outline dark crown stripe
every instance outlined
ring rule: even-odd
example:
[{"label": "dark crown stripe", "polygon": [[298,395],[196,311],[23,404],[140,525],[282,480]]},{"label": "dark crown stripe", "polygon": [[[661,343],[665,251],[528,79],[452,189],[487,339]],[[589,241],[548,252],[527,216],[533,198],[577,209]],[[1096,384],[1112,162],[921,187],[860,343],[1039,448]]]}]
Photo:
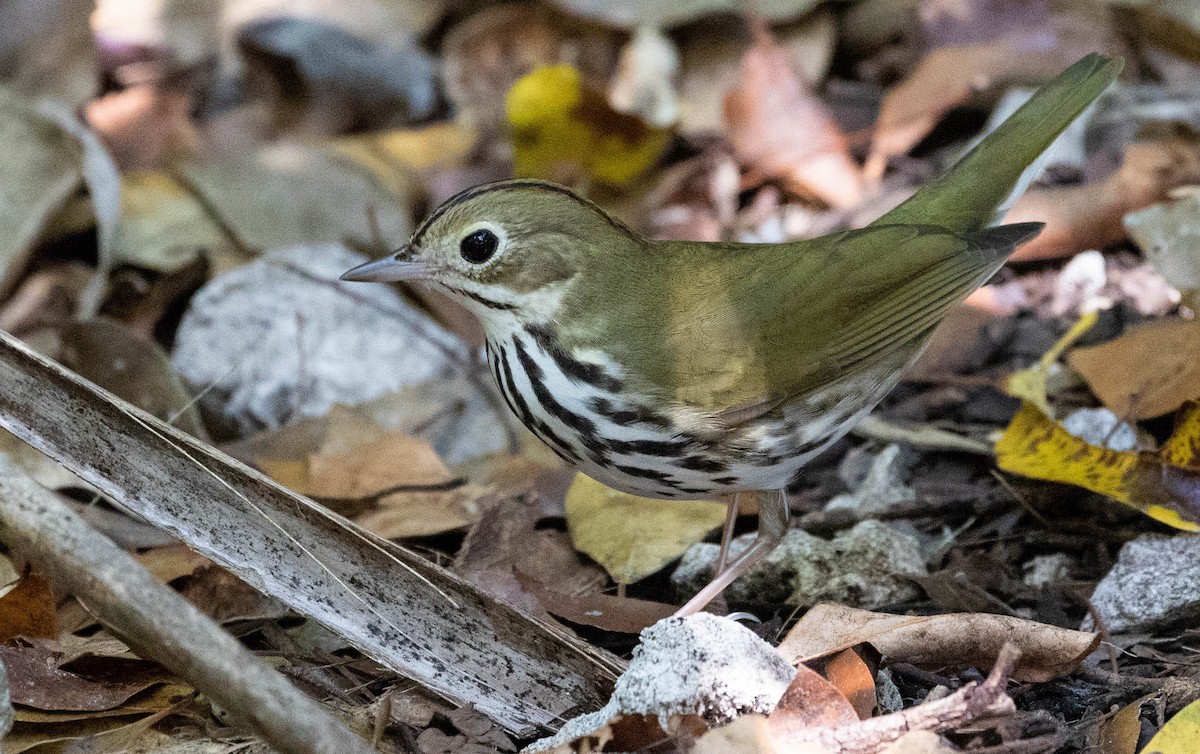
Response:
[{"label": "dark crown stripe", "polygon": [[524,189],[550,192],[566,196],[595,211],[617,230],[626,235],[636,239],[640,238],[635,232],[623,223],[615,219],[596,204],[578,195],[566,187],[543,181],[517,179],[488,183],[468,188],[454,195],[445,201],[431,213],[419,227],[412,237],[410,244],[417,246],[431,225],[453,208],[479,196],[495,191],[509,189]]},{"label": "dark crown stripe", "polygon": [[562,372],[569,378],[578,382],[583,382],[610,392],[620,392],[623,386],[621,381],[606,373],[600,365],[583,362],[574,358],[561,347],[553,330],[545,325],[529,324],[525,329],[533,338],[551,357]]}]

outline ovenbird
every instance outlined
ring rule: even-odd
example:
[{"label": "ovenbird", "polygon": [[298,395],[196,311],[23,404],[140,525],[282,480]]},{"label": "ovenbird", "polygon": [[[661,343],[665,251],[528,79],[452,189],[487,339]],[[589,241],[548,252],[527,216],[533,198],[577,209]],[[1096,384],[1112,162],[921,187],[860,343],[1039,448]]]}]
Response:
[{"label": "ovenbird", "polygon": [[351,269],[341,279],[361,281],[422,280],[438,285],[479,316],[486,332],[488,361],[497,385],[513,412],[556,453],[587,475],[618,490],[653,498],[721,497],[731,504],[724,542],[728,543],[739,491],[759,495],[760,525],[757,540],[680,611],[698,611],[733,579],[771,551],[785,532],[788,512],[784,490],[805,463],[847,432],[887,394],[918,354],[943,315],[996,272],[1015,247],[1038,233],[1041,223],[991,226],[1031,179],[1036,158],[1113,81],[1122,64],[1093,53],[1060,74],[941,177],[864,229],[780,244],[649,241],[591,202],[556,184],[515,179],[467,189],[439,206],[395,255]]}]

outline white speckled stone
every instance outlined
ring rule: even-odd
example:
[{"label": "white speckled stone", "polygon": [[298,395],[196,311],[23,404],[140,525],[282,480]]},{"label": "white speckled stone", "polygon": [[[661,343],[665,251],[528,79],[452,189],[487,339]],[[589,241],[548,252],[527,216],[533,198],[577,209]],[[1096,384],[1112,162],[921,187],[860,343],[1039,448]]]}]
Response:
[{"label": "white speckled stone", "polygon": [[335,402],[358,404],[410,385],[452,374],[451,354],[465,360],[467,347],[404,301],[386,285],[336,282],[339,274],[367,259],[339,245],[282,248],[213,279],[194,296],[181,324],[172,356],[172,366],[194,393],[203,393],[199,403],[212,427],[222,434],[244,435],[259,430],[276,428],[293,419],[324,415]]},{"label": "white speckled stone", "polygon": [[641,645],[635,649],[629,668],[617,681],[611,700],[598,711],[570,720],[556,735],[531,744],[524,752],[543,752],[598,731],[617,715],[657,716],[664,730],[670,730],[670,718],[685,715],[698,715],[714,725],[726,724],[743,713],[769,714],[795,676],[795,670],[768,644],[745,627],[729,619],[702,612],[685,618],[671,617],[662,620],[641,632]]},{"label": "white speckled stone", "polygon": [[[788,604],[803,607],[827,600],[869,610],[920,596],[919,587],[908,577],[928,575],[917,539],[878,521],[867,520],[828,541],[796,529],[789,530],[780,545],[761,563],[727,587],[725,594],[731,603]],[[691,596],[711,579],[719,548],[715,544],[701,543],[689,548],[671,578],[680,596]],[[755,534],[735,538],[731,544],[730,557],[736,557],[752,542]]]},{"label": "white speckled stone", "polygon": [[[1146,535],[1125,544],[1120,551],[1117,563],[1097,586],[1092,595],[1091,602],[1108,630],[1114,633],[1134,632],[1174,623],[1192,622],[1200,618],[1200,582],[1195,577],[1200,571],[1200,535],[1180,534],[1172,536]],[[1083,622],[1083,630],[1096,630],[1090,616]]]}]

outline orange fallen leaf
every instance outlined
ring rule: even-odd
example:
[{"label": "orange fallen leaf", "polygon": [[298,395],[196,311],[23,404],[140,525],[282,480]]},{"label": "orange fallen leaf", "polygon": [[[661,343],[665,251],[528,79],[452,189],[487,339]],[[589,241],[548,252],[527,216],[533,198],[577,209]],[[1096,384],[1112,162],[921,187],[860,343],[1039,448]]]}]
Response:
[{"label": "orange fallen leaf", "polygon": [[963,613],[928,616],[905,616],[873,612],[831,604],[820,604],[811,609],[792,629],[778,648],[781,655],[794,664],[820,657],[868,642],[890,659],[928,666],[987,667],[993,665],[1005,643],[1012,642],[1022,651],[1012,675],[1017,680],[1043,682],[1071,671],[1099,645],[1099,634],[1071,630],[1014,617],[979,613]]},{"label": "orange fallen leaf", "polygon": [[802,195],[814,197],[834,207],[853,206],[862,196],[862,182],[859,168],[850,156],[844,135],[835,123],[827,106],[791,68],[787,55],[778,48],[765,25],[760,24],[756,32],[756,41],[743,58],[740,79],[736,87],[727,94],[724,103],[725,130],[739,159],[762,179],[779,178],[790,189]]},{"label": "orange fallen leaf", "polygon": [[870,668],[853,648],[848,648],[832,656],[825,665],[824,675],[845,697],[853,707],[860,720],[865,720],[871,717],[877,703],[875,681]]},{"label": "orange fallen leaf", "polygon": [[57,602],[49,583],[30,568],[8,592],[0,596],[0,643],[7,642],[19,636],[34,638],[53,638],[57,636]]},{"label": "orange fallen leaf", "polygon": [[768,717],[770,730],[777,739],[804,738],[804,732],[819,729],[829,729],[856,723],[861,719],[854,707],[838,687],[801,663],[797,668],[797,674]]},{"label": "orange fallen leaf", "polygon": [[555,590],[518,570],[515,575],[522,587],[537,598],[547,612],[575,623],[591,626],[612,632],[635,634],[664,618],[669,617],[678,609],[675,605],[600,593],[574,595]]},{"label": "orange fallen leaf", "polygon": [[1156,321],[1139,326],[1116,338],[1100,345],[1073,349],[1067,360],[1070,366],[1083,377],[1095,395],[1117,416],[1132,419],[1144,419],[1165,415],[1189,400],[1200,399],[1200,351],[1200,321],[1173,318]]},{"label": "orange fallen leaf", "polygon": [[1031,404],[1025,403],[995,446],[997,465],[1004,470],[1038,479],[1076,485],[1126,504],[1161,522],[1188,531],[1200,531],[1200,459],[1196,456],[1200,446],[1200,404],[1189,402],[1180,414],[1175,432],[1158,452],[1117,451],[1094,445],[1074,436]]}]

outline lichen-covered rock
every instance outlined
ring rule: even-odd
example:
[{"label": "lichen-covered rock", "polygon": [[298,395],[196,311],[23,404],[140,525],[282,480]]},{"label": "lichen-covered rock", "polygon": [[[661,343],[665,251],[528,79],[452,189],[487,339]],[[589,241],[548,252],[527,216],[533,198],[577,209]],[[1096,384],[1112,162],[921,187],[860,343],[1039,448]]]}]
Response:
[{"label": "lichen-covered rock", "polygon": [[[730,603],[787,604],[803,607],[827,601],[868,609],[919,597],[919,589],[910,577],[928,575],[917,539],[877,521],[867,520],[829,540],[822,539],[797,529],[789,530],[780,545],[760,564],[727,587],[725,594]],[[711,579],[719,547],[705,543],[693,546],[686,552],[671,579],[681,596],[691,596]],[[754,534],[735,538],[731,544],[730,558],[736,558],[752,542]]]},{"label": "lichen-covered rock", "polygon": [[672,719],[690,715],[702,717],[711,725],[723,725],[744,714],[769,714],[797,672],[772,647],[748,629],[732,620],[703,612],[684,618],[669,617],[644,630],[626,672],[617,680],[611,701],[598,711],[571,720],[554,736],[529,745],[524,752],[546,751],[594,733],[620,715],[640,715],[657,718],[663,731],[672,731]]},{"label": "lichen-covered rock", "polygon": [[[1146,535],[1125,544],[1121,550],[1116,564],[1097,586],[1090,600],[1106,629],[1113,633],[1134,632],[1175,623],[1192,622],[1200,617],[1200,583],[1194,575],[1200,571],[1200,535],[1179,534],[1174,536]],[[1095,630],[1091,616],[1084,619],[1083,630]]]},{"label": "lichen-covered rock", "polygon": [[213,429],[220,434],[241,436],[254,431],[276,428],[293,419],[324,415],[334,403],[357,404],[402,388],[454,373],[452,359],[465,360],[467,349],[463,343],[417,311],[387,286],[337,282],[339,274],[367,259],[338,245],[280,249],[214,278],[194,296],[180,326],[172,356],[172,366],[192,392],[200,395],[200,406]]}]

